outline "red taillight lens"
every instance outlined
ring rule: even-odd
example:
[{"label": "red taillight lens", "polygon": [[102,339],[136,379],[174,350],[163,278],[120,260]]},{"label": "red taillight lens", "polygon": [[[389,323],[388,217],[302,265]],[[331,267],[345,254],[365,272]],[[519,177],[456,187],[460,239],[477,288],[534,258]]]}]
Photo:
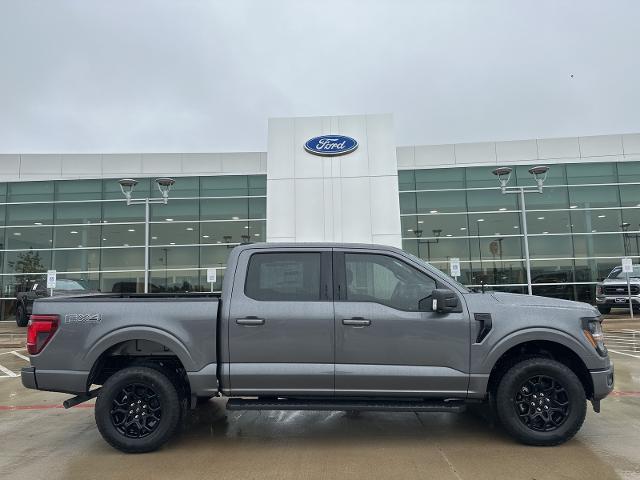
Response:
[{"label": "red taillight lens", "polygon": [[57,315],[31,315],[27,332],[27,350],[30,355],[35,355],[41,352],[44,347],[50,340],[58,328],[59,318]]}]

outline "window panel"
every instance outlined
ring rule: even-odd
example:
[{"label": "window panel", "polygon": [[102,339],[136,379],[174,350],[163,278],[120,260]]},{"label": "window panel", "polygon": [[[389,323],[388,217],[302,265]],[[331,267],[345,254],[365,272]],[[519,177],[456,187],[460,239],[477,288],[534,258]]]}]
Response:
[{"label": "window panel", "polygon": [[617,172],[615,163],[590,163],[585,165],[584,163],[579,163],[575,164],[566,164],[567,178],[568,185],[591,184],[616,183],[618,180]]},{"label": "window panel", "polygon": [[198,247],[183,247],[175,246],[173,247],[152,247],[150,250],[150,268],[156,270],[163,270],[177,268],[183,269],[198,268],[198,255],[199,251]]},{"label": "window panel", "polygon": [[[496,189],[497,190],[469,190],[467,193],[467,202],[469,207],[469,211],[501,211],[501,209],[508,210],[516,210],[519,208],[517,204],[517,196],[510,194],[502,194],[500,190]],[[455,192],[459,195],[462,192]]]},{"label": "window panel", "polygon": [[7,184],[7,202],[51,202],[54,198],[54,182],[44,181],[40,182],[17,182]]},{"label": "window panel", "polygon": [[56,250],[51,253],[52,256],[53,268],[58,271],[89,271],[100,270],[100,249],[81,249],[64,250]]},{"label": "window panel", "polygon": [[620,185],[619,187],[621,202],[622,206],[636,207],[640,207],[640,185]]},{"label": "window panel", "polygon": [[[245,196],[249,194],[249,184],[247,176],[239,175],[228,175],[230,176],[208,177],[200,177],[200,195],[204,197]],[[260,181],[255,179],[256,184],[260,185]],[[258,190],[262,189],[258,186]]]},{"label": "window panel", "polygon": [[[144,246],[144,224],[103,224],[101,228],[101,234],[100,242],[103,247],[136,246]],[[153,240],[150,240],[152,245]]]},{"label": "window panel", "polygon": [[199,222],[178,223],[172,222],[150,224],[150,245],[180,245],[195,244],[199,243]]},{"label": "window panel", "polygon": [[[35,273],[42,274],[51,268],[51,251],[44,251],[30,250],[19,252],[4,252],[4,261],[5,268],[3,273],[16,274],[28,274]],[[21,275],[17,275],[18,280],[22,279]]]},{"label": "window panel", "polygon": [[144,269],[144,248],[105,248],[101,249],[101,270],[135,270]]},{"label": "window panel", "polygon": [[[100,274],[100,291],[106,293],[144,293],[144,271],[124,271],[122,272],[104,272]],[[158,287],[154,288],[150,285],[149,291],[153,293],[158,291]]]},{"label": "window panel", "polygon": [[53,223],[53,204],[40,203],[42,204],[22,204],[6,205],[6,225],[35,225],[40,224],[49,225]]},{"label": "window panel", "polygon": [[571,224],[569,211],[549,211],[535,212],[527,212],[527,228],[529,234],[564,233],[571,233]]},{"label": "window panel", "polygon": [[398,173],[398,181],[399,191],[411,190],[415,190],[415,170],[400,170]]},{"label": "window panel", "polygon": [[571,211],[571,223],[573,232],[595,233],[598,232],[620,232],[622,223],[621,213],[620,210],[581,210],[575,209]]},{"label": "window panel", "polygon": [[94,223],[100,223],[102,212],[101,203],[95,202],[87,202],[83,203],[59,203],[55,205],[55,224],[71,224]]},{"label": "window panel", "polygon": [[523,261],[511,261],[498,258],[488,257],[481,262],[477,260],[469,263],[461,263],[462,283],[469,285],[475,285],[488,284],[492,285],[507,284],[522,284],[527,282],[525,266]]},{"label": "window panel", "polygon": [[166,221],[169,219],[168,221],[189,220],[198,221],[198,200],[180,200],[172,199],[166,204],[152,204],[150,210],[150,221]]},{"label": "window panel", "polygon": [[57,248],[94,247],[99,247],[101,244],[101,236],[100,238],[101,229],[101,225],[94,225],[90,226],[58,226],[54,227],[53,246]]},{"label": "window panel", "polygon": [[569,208],[569,202],[568,187],[545,187],[542,194],[525,194],[526,209],[529,211],[539,209],[565,209]]},{"label": "window panel", "polygon": [[573,241],[576,257],[618,257],[622,256],[624,249],[623,235],[621,234],[605,234],[583,235],[573,235]]},{"label": "window panel", "polygon": [[229,247],[225,245],[212,245],[200,247],[200,268],[208,268],[225,266],[228,258],[229,253],[232,247]]},{"label": "window panel", "polygon": [[618,186],[580,187],[574,186],[569,188],[570,206],[579,208],[602,207],[614,207],[619,205]]},{"label": "window panel", "polygon": [[415,170],[415,190],[441,189],[461,189],[465,188],[465,169],[461,168],[454,168],[450,169],[433,169]]},{"label": "window panel", "polygon": [[[515,181],[515,184],[521,186],[536,186],[536,182],[534,176],[527,171],[536,165],[519,165],[514,168],[512,176],[512,181]],[[567,181],[565,165],[561,164],[557,164],[553,165],[550,165],[545,180],[545,185],[566,185]]]},{"label": "window panel", "polygon": [[[117,179],[105,179],[102,181],[103,195],[103,199],[112,199],[119,200],[124,198],[119,184]],[[137,178],[138,183],[134,189],[132,197],[135,198],[145,198],[150,190],[150,182],[153,180],[149,178]],[[159,196],[159,191],[157,195],[154,192],[154,196]]]},{"label": "window panel", "polygon": [[230,220],[245,219],[249,218],[249,203],[247,199],[202,199],[200,202],[200,218],[203,220]]},{"label": "window panel", "polygon": [[145,209],[144,205],[131,205],[127,206],[126,202],[122,201],[123,202],[103,202],[102,207],[103,223],[130,222],[144,222],[145,216]]},{"label": "window panel", "polygon": [[102,197],[102,180],[66,180],[55,182],[55,196],[56,200],[100,200]]},{"label": "window panel", "polygon": [[[52,244],[52,227],[21,227],[6,228],[0,231],[0,244],[3,244],[3,248],[10,249],[42,249],[51,248]],[[4,235],[4,242],[2,242],[2,235]]]},{"label": "window panel", "polygon": [[249,263],[245,292],[250,298],[263,301],[320,301],[320,275],[321,253],[258,253],[251,256]]},{"label": "window panel", "polygon": [[530,258],[540,257],[544,258],[549,257],[557,258],[555,257],[573,257],[573,246],[571,238],[571,235],[541,235],[539,236],[529,235],[529,242]]},{"label": "window panel", "polygon": [[492,167],[476,167],[466,168],[466,182],[467,188],[483,188],[490,187],[497,188],[499,184],[496,176],[492,173],[496,166]]},{"label": "window panel", "polygon": [[[183,292],[181,293],[191,292],[208,291],[208,285],[202,283],[203,278],[198,270],[175,270],[171,271],[152,271],[150,275],[150,286],[149,290],[152,292]],[[206,277],[203,279],[206,281]]]},{"label": "window panel", "polygon": [[486,236],[488,235],[497,237],[507,235],[516,235],[521,233],[520,214],[516,212],[503,212],[499,213],[469,214],[469,227],[468,234],[472,236]]}]

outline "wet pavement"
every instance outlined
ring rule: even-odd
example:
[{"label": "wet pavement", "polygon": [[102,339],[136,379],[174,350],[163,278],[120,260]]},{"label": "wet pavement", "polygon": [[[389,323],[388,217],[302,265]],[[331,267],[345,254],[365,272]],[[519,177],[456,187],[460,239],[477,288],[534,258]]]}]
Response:
[{"label": "wet pavement", "polygon": [[[606,479],[613,478],[640,480],[640,329],[634,324],[607,324],[607,343],[616,366],[616,390],[602,404],[602,414],[589,412],[584,426],[574,439],[559,447],[529,447],[515,443],[480,409],[461,414],[364,413],[351,415],[340,412],[226,412],[223,399],[212,400],[189,414],[179,435],[160,451],[143,455],[125,455],[111,448],[101,438],[95,426],[91,402],[66,411],[59,407],[67,395],[27,390],[22,387],[19,378],[0,372],[0,478],[15,479],[164,478],[269,479],[401,478],[466,479]],[[0,365],[14,374],[26,363],[24,349],[0,348]]]}]

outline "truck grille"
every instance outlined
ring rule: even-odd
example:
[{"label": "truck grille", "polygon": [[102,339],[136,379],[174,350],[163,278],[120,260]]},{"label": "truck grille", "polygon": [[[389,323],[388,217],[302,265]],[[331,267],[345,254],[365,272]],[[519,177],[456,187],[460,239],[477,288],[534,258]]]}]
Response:
[{"label": "truck grille", "polygon": [[[625,296],[629,293],[626,285],[621,285],[619,286],[603,286],[603,294],[610,296]],[[637,285],[631,285],[631,295],[637,295],[640,291],[640,287]]]}]

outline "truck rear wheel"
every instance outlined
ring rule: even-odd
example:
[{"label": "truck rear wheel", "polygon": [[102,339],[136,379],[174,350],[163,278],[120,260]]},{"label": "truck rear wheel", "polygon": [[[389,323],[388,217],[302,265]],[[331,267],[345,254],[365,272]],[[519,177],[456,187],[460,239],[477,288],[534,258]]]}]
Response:
[{"label": "truck rear wheel", "polygon": [[509,369],[501,379],[496,393],[497,413],[503,426],[511,436],[526,444],[544,446],[558,445],[572,438],[582,426],[586,413],[586,398],[584,389],[578,377],[565,365],[557,361],[545,358],[531,358],[518,363]]},{"label": "truck rear wheel", "polygon": [[120,370],[106,380],[97,399],[95,410],[96,423],[101,434],[106,441],[115,448],[127,453],[141,453],[156,450],[169,440],[176,431],[181,417],[182,406],[175,386],[163,372],[151,368],[134,366]]}]

